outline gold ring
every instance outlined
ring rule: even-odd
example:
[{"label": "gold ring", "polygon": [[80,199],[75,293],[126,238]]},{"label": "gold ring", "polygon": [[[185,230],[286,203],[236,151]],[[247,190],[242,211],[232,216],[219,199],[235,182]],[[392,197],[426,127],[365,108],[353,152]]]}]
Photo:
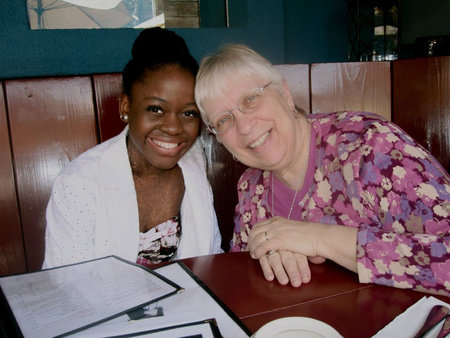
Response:
[{"label": "gold ring", "polygon": [[268,240],[269,240],[269,238],[267,232],[267,231],[264,232],[265,236],[265,239]]},{"label": "gold ring", "polygon": [[271,250],[267,252],[266,255],[268,257],[275,253],[277,251]]}]

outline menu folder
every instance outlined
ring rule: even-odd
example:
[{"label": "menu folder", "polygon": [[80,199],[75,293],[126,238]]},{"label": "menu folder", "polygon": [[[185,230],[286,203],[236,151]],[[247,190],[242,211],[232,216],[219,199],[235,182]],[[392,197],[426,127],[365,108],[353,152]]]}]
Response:
[{"label": "menu folder", "polygon": [[191,322],[165,327],[126,334],[110,336],[105,338],[126,338],[140,336],[144,336],[147,338],[178,337],[184,337],[195,338],[199,337],[204,338],[210,337],[215,338],[224,338],[220,331],[217,322],[214,318],[209,318],[201,321]]},{"label": "menu folder", "polygon": [[222,337],[247,338],[252,334],[234,313],[190,270],[180,261],[175,261],[155,269],[155,271],[183,287],[184,291],[151,304],[143,309],[136,310],[71,335],[72,338],[124,337],[156,337],[161,338],[184,337],[196,337],[211,338]]},{"label": "menu folder", "polygon": [[63,337],[111,319],[183,291],[181,287],[157,272],[115,256],[108,256],[102,258],[30,273],[0,277],[0,286],[6,302],[23,336],[27,337]]}]

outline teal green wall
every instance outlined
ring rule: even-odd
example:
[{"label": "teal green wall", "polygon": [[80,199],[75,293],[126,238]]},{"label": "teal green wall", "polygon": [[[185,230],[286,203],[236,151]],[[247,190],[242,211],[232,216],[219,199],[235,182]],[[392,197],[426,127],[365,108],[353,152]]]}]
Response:
[{"label": "teal green wall", "polygon": [[[343,0],[322,0],[318,1],[302,0],[229,0],[231,24],[237,23],[238,28],[222,28],[176,29],[175,31],[185,38],[195,58],[199,60],[223,42],[244,43],[255,49],[275,64],[284,63],[335,62],[345,61],[347,47],[345,7],[347,3]],[[30,30],[27,15],[26,0],[0,1],[1,20],[0,25],[0,79],[97,73],[120,72],[129,58],[131,46],[139,31],[134,29],[68,30]]]},{"label": "teal green wall", "polygon": [[431,1],[415,0],[401,0],[400,17],[401,30],[400,39],[403,44],[413,44],[415,39],[419,37],[446,35],[446,36],[450,36],[450,25],[449,21],[450,11],[450,0],[435,0]]},{"label": "teal green wall", "polygon": [[284,11],[285,39],[285,63],[303,63],[326,62],[342,62],[347,61],[348,42],[347,33],[347,0],[326,0],[312,1],[286,0]]}]

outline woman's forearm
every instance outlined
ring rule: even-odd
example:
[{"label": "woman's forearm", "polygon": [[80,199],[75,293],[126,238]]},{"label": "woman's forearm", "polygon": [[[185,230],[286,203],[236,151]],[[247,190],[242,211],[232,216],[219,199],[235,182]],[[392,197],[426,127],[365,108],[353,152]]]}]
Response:
[{"label": "woman's forearm", "polygon": [[337,225],[330,225],[320,224],[320,230],[317,239],[317,249],[318,255],[327,258],[348,269],[357,273],[356,247],[357,243],[357,229],[352,227]]}]

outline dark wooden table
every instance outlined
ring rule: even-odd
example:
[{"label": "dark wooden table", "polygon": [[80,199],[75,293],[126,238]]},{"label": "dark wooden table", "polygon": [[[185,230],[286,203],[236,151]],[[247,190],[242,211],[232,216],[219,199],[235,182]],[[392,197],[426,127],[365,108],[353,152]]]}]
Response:
[{"label": "dark wooden table", "polygon": [[[248,253],[226,253],[186,259],[181,261],[198,277],[232,310],[253,333],[266,323],[272,320],[283,317],[298,316],[314,318],[330,325],[345,337],[371,337],[388,324],[398,315],[427,294],[409,290],[405,290],[371,284],[359,284],[357,275],[331,262],[318,265],[311,265],[312,281],[297,288],[290,286],[283,286],[275,282],[269,282],[264,279],[258,262],[252,259]],[[449,302],[448,297],[435,297],[444,301]]]},{"label": "dark wooden table", "polygon": [[[279,318],[295,316],[308,317],[322,321],[332,326],[345,338],[356,337],[371,337],[388,324],[397,316],[427,294],[409,290],[405,290],[371,284],[360,284],[357,275],[331,262],[311,266],[312,278],[311,282],[298,288],[283,286],[275,282],[269,282],[264,279],[258,261],[252,260],[247,252],[242,253],[231,253],[203,256],[181,260],[229,309],[235,313],[252,333],[268,322]],[[0,337],[16,337],[20,334],[10,312],[4,312],[8,308],[3,302],[0,306]],[[448,303],[450,298],[441,296],[434,296]]]}]

